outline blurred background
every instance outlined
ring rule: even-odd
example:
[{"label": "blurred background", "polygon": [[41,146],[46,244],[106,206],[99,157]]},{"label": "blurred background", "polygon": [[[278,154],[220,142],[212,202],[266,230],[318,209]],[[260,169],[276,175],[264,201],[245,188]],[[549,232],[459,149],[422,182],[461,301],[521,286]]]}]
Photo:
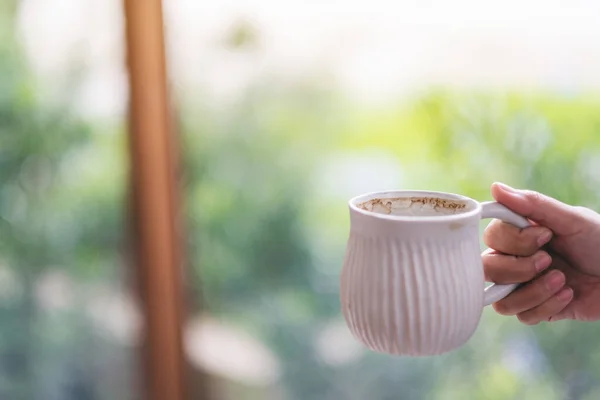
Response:
[{"label": "blurred background", "polygon": [[[489,201],[489,185],[496,180],[541,191],[570,203],[600,209],[600,25],[597,21],[600,3],[590,0],[562,1],[542,0],[389,2],[381,0],[326,1],[164,0],[170,81],[183,155],[184,218],[187,241],[186,287],[192,319],[185,326],[185,350],[198,376],[207,376],[215,400],[503,399],[588,400],[600,398],[600,325],[564,322],[528,327],[487,309],[477,332],[468,345],[448,355],[425,359],[396,358],[367,352],[349,335],[339,311],[338,280],[348,232],[347,198],[368,191],[395,188],[451,191]],[[138,360],[142,318],[132,286],[126,233],[128,181],[127,138],[127,78],[125,66],[122,4],[119,0],[1,0],[0,5],[0,399],[87,400],[141,399]]]}]

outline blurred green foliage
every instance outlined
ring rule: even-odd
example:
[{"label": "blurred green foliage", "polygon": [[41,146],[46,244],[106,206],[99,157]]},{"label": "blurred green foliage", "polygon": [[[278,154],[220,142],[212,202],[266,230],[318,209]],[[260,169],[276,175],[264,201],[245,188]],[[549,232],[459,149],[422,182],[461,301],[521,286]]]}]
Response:
[{"label": "blurred green foliage", "polygon": [[188,121],[186,141],[192,259],[196,264],[206,301],[212,312],[258,334],[274,348],[284,365],[283,381],[289,397],[296,399],[465,399],[583,399],[599,389],[593,377],[598,371],[598,325],[563,322],[531,328],[487,310],[479,331],[465,348],[442,357],[418,360],[366,354],[357,361],[332,366],[322,359],[315,344],[324,326],[339,318],[337,279],[347,232],[346,198],[320,198],[316,179],[331,154],[346,153],[356,155],[374,148],[394,156],[405,173],[396,186],[459,192],[481,200],[489,199],[489,184],[496,180],[545,192],[566,202],[598,207],[600,169],[594,169],[600,153],[598,99],[590,97],[567,98],[554,93],[532,95],[460,93],[437,90],[386,110],[356,110],[327,95],[315,84],[289,88],[282,94],[282,87],[273,84],[271,88],[260,88],[261,97],[250,95],[222,117],[209,110],[202,111],[202,122]]},{"label": "blurred green foliage", "polygon": [[[122,201],[124,165],[119,148],[117,135],[109,135],[77,118],[70,112],[68,104],[57,99],[51,103],[42,101],[37,93],[36,82],[15,39],[11,24],[14,2],[6,1],[0,8],[1,29],[0,40],[0,272],[0,398],[13,400],[40,399],[90,400],[97,398],[93,373],[104,363],[103,357],[119,347],[100,337],[94,337],[90,321],[84,317],[83,310],[47,307],[42,302],[44,280],[56,272],[74,277],[78,284],[73,296],[85,296],[88,286],[112,281],[123,274],[120,260],[123,240],[122,229]],[[122,394],[129,391],[106,387],[97,393]],[[116,355],[110,362],[123,362],[123,355]],[[126,369],[123,376],[131,376]]]},{"label": "blurred green foliage", "polygon": [[[395,159],[403,172],[395,186],[459,192],[481,200],[489,199],[489,184],[496,180],[541,191],[567,202],[600,208],[600,100],[590,96],[567,97],[556,93],[461,93],[436,90],[387,108],[363,109],[338,96],[330,85],[319,80],[295,84],[271,80],[257,83],[235,106],[217,110],[196,99],[182,102],[180,119],[183,136],[185,207],[191,280],[208,312],[256,335],[274,351],[282,365],[281,388],[287,399],[357,400],[418,399],[595,399],[599,395],[600,349],[599,325],[564,322],[530,328],[487,310],[477,333],[465,348],[444,356],[425,359],[395,358],[365,352],[337,362],[324,357],[319,342],[324,330],[339,321],[338,279],[348,227],[345,196],[325,196],[318,184],[330,161],[340,154],[354,157],[374,149]],[[129,399],[135,390],[127,357],[133,350],[99,336],[82,309],[48,312],[35,297],[37,284],[46,272],[60,269],[75,280],[84,299],[88,285],[100,283],[118,286],[126,282],[123,235],[126,187],[122,129],[79,120],[70,113],[69,104],[41,102],[15,38],[5,31],[0,44],[0,267],[10,270],[11,284],[0,293],[0,399]],[[253,36],[242,26],[228,42],[234,47],[253,41]],[[102,373],[117,368],[124,377],[121,386],[107,385]]]}]

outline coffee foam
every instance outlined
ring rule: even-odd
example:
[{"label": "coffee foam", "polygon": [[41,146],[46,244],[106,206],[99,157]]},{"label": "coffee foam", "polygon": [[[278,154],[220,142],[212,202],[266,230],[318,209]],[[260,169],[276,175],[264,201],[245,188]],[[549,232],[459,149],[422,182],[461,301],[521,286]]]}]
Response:
[{"label": "coffee foam", "polygon": [[366,201],[357,205],[357,207],[366,211],[382,214],[400,216],[413,216],[417,217],[430,216],[439,216],[460,214],[468,211],[467,202],[453,199],[446,199],[435,197],[398,197],[394,198],[377,198]]}]

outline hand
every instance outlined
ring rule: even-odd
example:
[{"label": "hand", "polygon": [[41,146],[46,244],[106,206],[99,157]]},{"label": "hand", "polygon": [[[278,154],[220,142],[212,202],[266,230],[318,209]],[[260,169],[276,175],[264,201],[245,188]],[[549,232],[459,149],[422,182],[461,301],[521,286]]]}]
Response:
[{"label": "hand", "polygon": [[532,191],[518,190],[497,183],[492,186],[492,195],[497,201],[530,220],[534,226],[522,229],[494,219],[484,231],[484,241],[489,248],[482,255],[486,280],[500,284],[525,283],[511,294],[493,305],[495,310],[502,315],[516,315],[521,322],[531,325],[544,321],[555,321],[565,319],[588,321],[600,320],[600,214],[586,208],[570,206],[552,198]]}]

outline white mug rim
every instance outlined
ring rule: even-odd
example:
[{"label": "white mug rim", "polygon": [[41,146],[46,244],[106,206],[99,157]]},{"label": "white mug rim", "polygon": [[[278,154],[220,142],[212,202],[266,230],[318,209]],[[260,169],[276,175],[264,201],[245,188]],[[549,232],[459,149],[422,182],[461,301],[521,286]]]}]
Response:
[{"label": "white mug rim", "polygon": [[[460,220],[475,216],[481,213],[482,206],[480,202],[466,196],[449,192],[420,190],[388,190],[384,191],[377,191],[365,193],[351,198],[348,202],[349,207],[352,211],[368,217],[385,220],[411,222],[444,222],[456,220]],[[473,208],[463,213],[432,216],[408,216],[383,214],[358,208],[358,204],[377,198],[389,198],[391,197],[435,197],[450,200],[457,200],[466,202]]]}]

